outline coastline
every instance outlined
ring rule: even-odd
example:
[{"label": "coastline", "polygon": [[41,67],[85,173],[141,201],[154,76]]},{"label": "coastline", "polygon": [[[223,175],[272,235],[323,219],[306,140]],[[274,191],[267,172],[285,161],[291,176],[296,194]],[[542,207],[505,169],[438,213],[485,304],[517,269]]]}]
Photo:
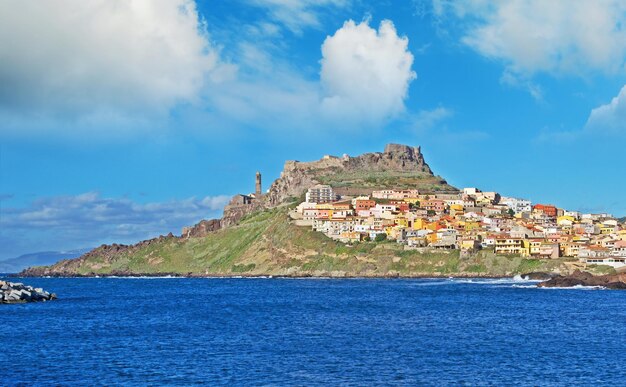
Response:
[{"label": "coastline", "polygon": [[[310,278],[337,279],[469,279],[473,278],[478,279],[502,279],[513,278],[517,276],[523,277],[533,273],[502,275],[483,275],[476,273],[435,274],[431,273],[401,274],[384,274],[358,275],[343,273],[334,273],[309,274],[235,274],[227,273],[200,274],[190,273],[186,274],[176,273],[141,273],[123,274],[117,273],[95,274],[62,274],[56,273],[52,275],[32,275],[8,274],[7,277],[12,278],[198,278],[215,279],[222,278],[227,279],[254,278],[265,279],[269,278],[304,279]],[[541,273],[548,277],[550,273]]]}]

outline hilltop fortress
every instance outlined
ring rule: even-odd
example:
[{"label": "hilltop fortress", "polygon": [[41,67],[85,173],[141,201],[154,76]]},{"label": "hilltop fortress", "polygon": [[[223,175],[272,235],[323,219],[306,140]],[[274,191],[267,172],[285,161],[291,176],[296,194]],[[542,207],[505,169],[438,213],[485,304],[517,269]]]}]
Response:
[{"label": "hilltop fortress", "polygon": [[225,208],[220,227],[228,227],[234,225],[245,215],[263,208],[274,208],[288,201],[302,197],[309,187],[319,184],[332,184],[336,192],[341,195],[370,194],[376,189],[385,188],[417,188],[434,191],[457,191],[454,187],[448,186],[444,179],[434,176],[429,166],[425,161],[420,148],[397,144],[387,144],[383,152],[366,153],[355,157],[344,155],[340,157],[328,155],[317,161],[303,162],[292,160],[286,161],[280,177],[272,183],[266,195],[261,193],[261,174],[257,172],[255,193],[246,195],[242,194],[235,195]]}]

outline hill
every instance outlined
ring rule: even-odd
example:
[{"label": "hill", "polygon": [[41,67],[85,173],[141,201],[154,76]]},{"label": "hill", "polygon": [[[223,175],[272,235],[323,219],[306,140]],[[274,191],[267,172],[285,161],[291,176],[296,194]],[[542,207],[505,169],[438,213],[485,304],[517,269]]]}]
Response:
[{"label": "hill", "polygon": [[181,236],[162,236],[130,246],[117,244],[101,246],[75,259],[64,260],[53,265],[27,269],[21,274],[27,276],[122,275],[161,275],[166,274],[198,276],[248,275],[303,276],[502,276],[541,270],[553,270],[563,264],[563,260],[544,261],[498,256],[485,250],[472,257],[461,259],[458,251],[419,252],[393,242],[360,242],[348,247],[306,227],[295,226],[288,215],[289,209],[296,205],[310,186],[320,183],[329,184],[342,194],[370,194],[373,190],[397,188],[416,188],[425,193],[436,192],[459,192],[442,178],[435,175],[425,161],[420,148],[394,144],[388,144],[383,152],[368,153],[358,156],[324,156],[321,160],[310,162],[287,161],[279,178],[272,183],[266,194],[261,195],[259,188],[255,194],[236,195],[226,207],[222,219],[204,220],[194,226],[184,228]]},{"label": "hill", "polygon": [[44,265],[51,265],[61,260],[75,258],[81,256],[92,249],[79,249],[75,250],[58,252],[60,251],[52,251],[31,253],[22,255],[18,257],[8,259],[0,261],[0,273],[16,273],[28,267]]},{"label": "hill", "polygon": [[362,276],[377,277],[400,276],[505,276],[536,271],[550,271],[564,264],[562,260],[542,261],[517,257],[498,256],[486,251],[468,259],[461,259],[457,251],[444,251],[432,253],[422,253],[415,250],[405,250],[403,246],[393,242],[360,242],[350,247],[329,238],[308,228],[296,226],[289,221],[288,212],[290,206],[282,206],[277,208],[260,210],[243,218],[237,225],[209,233],[203,237],[161,237],[132,246],[117,245],[100,247],[76,259],[62,261],[52,266],[28,269],[21,275],[30,276],[118,275],[154,275],[177,274],[196,276],[248,275],[297,276]]},{"label": "hill", "polygon": [[[264,208],[272,208],[302,197],[308,188],[317,184],[330,184],[338,194],[345,195],[371,194],[374,190],[395,188],[400,189],[409,188],[418,189],[424,192],[458,192],[457,188],[450,186],[441,176],[435,176],[429,166],[425,161],[420,148],[396,144],[387,144],[383,152],[367,153],[353,157],[346,155],[340,157],[328,155],[319,160],[309,162],[287,161],[279,178],[272,183],[267,193],[259,197],[255,195],[237,195],[226,207],[219,226],[226,227],[236,224],[242,216]],[[209,229],[214,230],[216,226],[214,222]]]}]

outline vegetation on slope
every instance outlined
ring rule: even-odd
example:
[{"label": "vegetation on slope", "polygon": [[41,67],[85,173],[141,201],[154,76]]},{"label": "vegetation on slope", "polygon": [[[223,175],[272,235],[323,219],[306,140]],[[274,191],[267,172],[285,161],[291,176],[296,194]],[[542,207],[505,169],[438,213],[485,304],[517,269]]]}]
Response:
[{"label": "vegetation on slope", "polygon": [[347,189],[352,191],[361,189],[364,193],[368,193],[373,190],[386,188],[405,189],[417,189],[430,192],[443,191],[455,191],[457,189],[447,184],[443,178],[424,173],[392,171],[338,171],[335,173],[316,177],[323,184],[327,184],[339,191],[343,191]]},{"label": "vegetation on slope", "polygon": [[53,266],[53,272],[62,272],[82,275],[101,274],[142,274],[173,273],[197,275],[276,275],[309,276],[503,276],[538,271],[551,271],[562,265],[564,260],[540,260],[515,257],[498,256],[486,250],[470,258],[460,258],[458,251],[440,251],[424,253],[413,250],[405,250],[404,246],[391,241],[355,243],[351,246],[344,245],[306,227],[295,226],[289,220],[287,206],[251,213],[235,226],[217,231],[201,238],[163,238],[134,250],[123,251],[112,256],[95,255],[83,260],[65,261]]}]

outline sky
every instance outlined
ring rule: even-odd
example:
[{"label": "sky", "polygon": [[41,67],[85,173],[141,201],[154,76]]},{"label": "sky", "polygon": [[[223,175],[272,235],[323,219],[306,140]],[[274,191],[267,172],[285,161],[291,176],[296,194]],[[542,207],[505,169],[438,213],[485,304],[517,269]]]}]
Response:
[{"label": "sky", "polygon": [[232,194],[253,192],[255,171],[261,171],[265,188],[279,176],[285,160],[316,160],[327,154],[338,155],[380,151],[390,142],[420,146],[432,170],[456,187],[472,186],[575,210],[626,216],[626,3],[619,0],[410,1],[320,0],[5,0],[0,3],[0,259],[38,251],[67,250],[109,243],[129,243],[171,232],[203,219],[218,217]]}]

